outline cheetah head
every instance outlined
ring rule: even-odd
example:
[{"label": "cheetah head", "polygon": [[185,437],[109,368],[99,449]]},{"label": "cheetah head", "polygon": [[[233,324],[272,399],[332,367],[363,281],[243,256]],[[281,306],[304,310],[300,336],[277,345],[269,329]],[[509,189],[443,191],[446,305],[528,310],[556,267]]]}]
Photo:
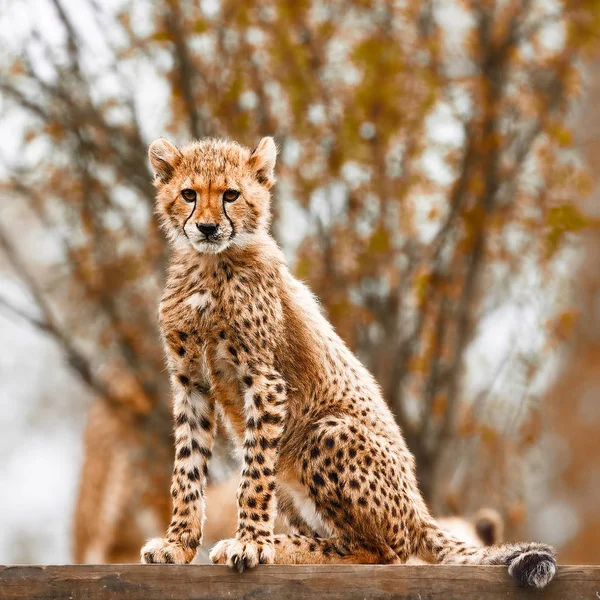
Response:
[{"label": "cheetah head", "polygon": [[149,147],[149,159],[155,175],[154,183],[157,190],[157,211],[162,226],[171,242],[177,246],[190,245],[200,253],[218,253],[233,245],[243,246],[255,236],[268,230],[270,219],[270,189],[275,182],[274,169],[276,158],[276,147],[272,138],[266,136],[253,151],[234,142],[214,139],[204,139],[179,149],[163,138],[154,141]]}]

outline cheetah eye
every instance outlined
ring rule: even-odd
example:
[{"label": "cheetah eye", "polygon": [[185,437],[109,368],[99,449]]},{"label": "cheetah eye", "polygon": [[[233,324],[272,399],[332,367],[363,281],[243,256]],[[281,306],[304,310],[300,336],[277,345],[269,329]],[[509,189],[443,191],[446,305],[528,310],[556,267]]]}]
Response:
[{"label": "cheetah eye", "polygon": [[226,190],[223,194],[223,199],[227,202],[234,202],[239,197],[240,193],[239,191],[230,189]]},{"label": "cheetah eye", "polygon": [[197,194],[194,190],[190,189],[185,189],[181,191],[182,198],[183,197],[186,202],[194,202],[196,199]]}]

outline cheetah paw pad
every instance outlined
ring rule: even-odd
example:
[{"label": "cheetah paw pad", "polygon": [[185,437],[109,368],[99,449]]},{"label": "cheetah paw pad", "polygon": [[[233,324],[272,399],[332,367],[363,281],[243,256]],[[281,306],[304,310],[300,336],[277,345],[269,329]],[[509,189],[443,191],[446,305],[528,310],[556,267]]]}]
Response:
[{"label": "cheetah paw pad", "polygon": [[268,542],[244,541],[236,539],[226,539],[217,543],[211,551],[209,556],[211,561],[216,564],[224,564],[236,569],[241,573],[245,569],[254,567],[258,564],[274,564],[275,552],[272,542]]}]

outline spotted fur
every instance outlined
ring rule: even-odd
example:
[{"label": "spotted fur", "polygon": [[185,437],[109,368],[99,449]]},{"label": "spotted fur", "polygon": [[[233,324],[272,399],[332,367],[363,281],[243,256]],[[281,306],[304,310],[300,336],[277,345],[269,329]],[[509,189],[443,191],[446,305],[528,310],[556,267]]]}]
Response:
[{"label": "spotted fur", "polygon": [[[437,522],[440,527],[454,537],[471,546],[480,547],[490,546],[502,542],[503,538],[504,523],[502,518],[498,512],[492,509],[482,509],[472,518],[456,516],[438,518]],[[423,560],[414,555],[407,560],[407,564],[427,564]]]},{"label": "spotted fur", "polygon": [[[156,174],[158,215],[174,249],[159,315],[173,387],[176,453],[172,487],[173,517],[165,538],[152,540],[141,550],[144,563],[190,562],[202,540],[206,470],[212,451],[217,407],[244,459],[238,494],[238,524],[235,538],[217,543],[211,554],[212,561],[243,569],[261,563],[402,563],[413,553],[430,562],[453,564],[505,564],[519,581],[541,588],[552,578],[555,567],[554,550],[542,544],[513,544],[480,548],[466,543],[444,531],[430,515],[416,484],[413,458],[375,380],[334,331],[310,291],[290,274],[282,253],[268,233],[270,196],[276,152],[272,139],[264,138],[254,152],[230,141],[202,140],[180,150],[161,139],[150,146],[150,159]],[[297,533],[274,536],[273,527],[277,507]],[[237,192],[235,201],[226,200]]]}]

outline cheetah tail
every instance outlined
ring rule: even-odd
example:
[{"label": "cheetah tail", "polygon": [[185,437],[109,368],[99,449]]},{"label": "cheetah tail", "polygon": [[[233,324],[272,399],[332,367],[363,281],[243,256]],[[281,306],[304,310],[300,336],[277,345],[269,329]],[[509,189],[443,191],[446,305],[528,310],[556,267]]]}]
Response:
[{"label": "cheetah tail", "polygon": [[494,565],[506,565],[511,576],[516,580],[526,585],[537,588],[544,588],[554,576],[556,569],[555,549],[547,545],[535,542],[525,543],[516,543],[479,547],[468,544],[442,529],[433,519],[424,523],[420,540],[418,554],[421,559],[427,562],[441,564]]}]

